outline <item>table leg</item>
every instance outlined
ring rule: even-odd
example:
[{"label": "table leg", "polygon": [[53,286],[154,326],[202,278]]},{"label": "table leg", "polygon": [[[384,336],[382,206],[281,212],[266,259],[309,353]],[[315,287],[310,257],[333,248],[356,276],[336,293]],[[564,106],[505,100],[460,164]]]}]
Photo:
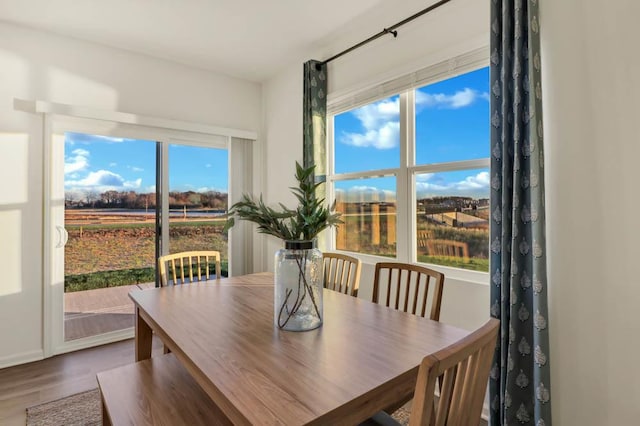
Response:
[{"label": "table leg", "polygon": [[139,308],[136,305],[135,312],[135,360],[136,362],[151,358],[152,344],[152,329],[143,319],[140,314]]}]

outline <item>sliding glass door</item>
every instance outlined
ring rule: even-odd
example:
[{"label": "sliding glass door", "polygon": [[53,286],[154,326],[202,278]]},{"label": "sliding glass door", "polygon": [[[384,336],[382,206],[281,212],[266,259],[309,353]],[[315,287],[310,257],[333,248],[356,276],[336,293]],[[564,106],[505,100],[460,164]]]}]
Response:
[{"label": "sliding glass door", "polygon": [[191,250],[218,250],[223,260],[223,275],[227,275],[229,269],[228,240],[222,231],[229,197],[229,159],[227,138],[217,138],[211,143],[153,139],[114,136],[88,132],[66,131],[52,134],[51,147],[49,237],[48,245],[51,249],[49,286],[45,291],[45,308],[52,320],[45,328],[45,340],[49,341],[50,355],[133,336],[133,305],[128,296],[129,291],[156,286],[156,258],[160,254]]}]

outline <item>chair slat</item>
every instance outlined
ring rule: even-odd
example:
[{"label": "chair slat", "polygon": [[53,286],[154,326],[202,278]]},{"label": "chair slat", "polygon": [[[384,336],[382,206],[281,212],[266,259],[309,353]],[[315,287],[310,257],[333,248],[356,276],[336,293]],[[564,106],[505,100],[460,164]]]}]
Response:
[{"label": "chair slat", "polygon": [[325,288],[354,296],[357,296],[361,270],[361,261],[354,257],[339,253],[332,253],[328,252],[323,254],[324,282]]},{"label": "chair slat", "polygon": [[[444,274],[423,266],[396,262],[381,262],[376,265],[373,290],[373,302],[380,303],[382,291],[386,293],[384,301],[385,306],[391,307],[415,314],[419,313],[423,318],[426,314],[426,308],[432,286],[430,283],[433,279],[433,293],[431,297],[431,306],[430,319],[439,321],[443,285],[444,287]],[[404,294],[404,301],[400,303],[400,296]],[[395,300],[391,300],[392,291],[395,296]],[[410,290],[414,284],[413,292]],[[392,283],[396,284],[395,289]],[[416,279],[412,280],[413,275]]]},{"label": "chair slat", "polygon": [[454,383],[456,379],[456,368],[444,372],[443,385],[440,392],[440,397],[438,401],[437,410],[438,420],[435,422],[436,426],[441,426],[445,425],[448,417],[448,413],[449,407],[451,403],[452,395],[454,387]]},{"label": "chair slat", "polygon": [[[184,257],[181,257],[180,260],[180,268],[182,282],[180,283],[183,284],[186,282],[185,279],[185,270]],[[189,267],[189,274],[191,274],[191,267]],[[192,278],[190,278],[190,281],[192,281]]]},{"label": "chair slat", "polygon": [[[169,285],[169,276],[173,285],[189,283],[194,281],[197,276],[197,281],[209,280],[212,276],[211,269],[215,267],[215,274],[216,278],[221,278],[220,252],[216,251],[189,251],[161,256],[158,260],[158,267],[160,275],[160,282],[161,286]],[[180,271],[176,271],[179,267]]]},{"label": "chair slat", "polygon": [[[419,273],[418,278],[418,279],[414,288],[413,299],[413,304],[412,308],[411,313],[415,315],[417,311],[418,307],[418,300],[420,288],[420,275]],[[425,317],[424,316],[424,308],[421,316]],[[407,294],[409,293],[407,290]],[[425,305],[425,303],[422,304]]]},{"label": "chair slat", "polygon": [[174,284],[177,280],[176,271],[175,259],[171,259],[171,260],[172,269],[173,279]]}]

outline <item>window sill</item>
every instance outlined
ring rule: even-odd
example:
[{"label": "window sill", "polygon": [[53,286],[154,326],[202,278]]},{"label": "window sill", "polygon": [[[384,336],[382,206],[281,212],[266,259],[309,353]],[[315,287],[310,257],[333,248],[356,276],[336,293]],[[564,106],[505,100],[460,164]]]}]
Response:
[{"label": "window sill", "polygon": [[[475,284],[488,286],[490,283],[490,276],[488,272],[483,272],[450,267],[434,264],[419,263],[428,267],[444,273],[446,279],[466,282]],[[382,256],[379,256],[340,250],[334,250],[337,252],[354,256],[358,258],[366,265],[375,266],[376,263],[381,262],[396,261],[403,262],[404,260]],[[409,262],[419,264],[416,262]]]}]

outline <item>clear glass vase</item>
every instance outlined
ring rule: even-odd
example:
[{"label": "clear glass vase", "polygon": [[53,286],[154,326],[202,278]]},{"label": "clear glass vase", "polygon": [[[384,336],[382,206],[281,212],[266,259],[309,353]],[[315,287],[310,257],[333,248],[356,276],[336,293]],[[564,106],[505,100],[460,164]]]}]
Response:
[{"label": "clear glass vase", "polygon": [[274,318],[276,326],[283,330],[296,331],[312,330],[322,325],[323,305],[323,268],[322,253],[314,246],[314,241],[285,241],[285,248],[275,253]]}]

